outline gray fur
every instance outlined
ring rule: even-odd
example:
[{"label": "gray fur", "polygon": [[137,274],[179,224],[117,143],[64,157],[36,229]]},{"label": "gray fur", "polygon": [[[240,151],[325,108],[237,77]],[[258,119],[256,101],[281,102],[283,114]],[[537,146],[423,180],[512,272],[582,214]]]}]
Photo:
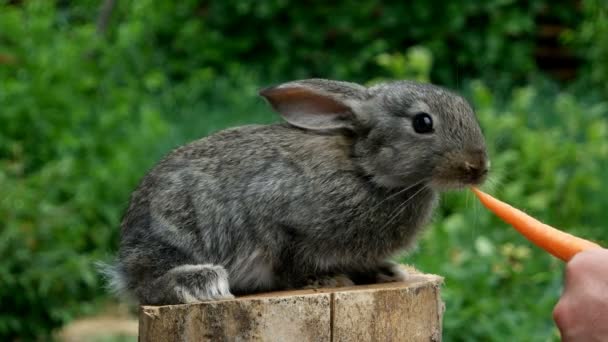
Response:
[{"label": "gray fur", "polygon": [[[134,192],[123,220],[118,264],[112,269],[113,280],[143,304],[172,304],[230,297],[235,294],[302,287],[311,284],[311,279],[323,279],[337,275],[346,275],[356,283],[399,279],[403,276],[386,260],[411,245],[416,235],[427,222],[436,203],[439,191],[482,182],[487,170],[484,140],[471,107],[459,96],[433,85],[408,82],[387,83],[368,88],[351,83],[316,79],[292,82],[260,92],[282,116],[296,122],[260,126],[252,125],[225,130],[174,150],[147,174]],[[421,110],[433,116],[436,132],[426,135],[415,133],[411,125],[412,117]]]}]

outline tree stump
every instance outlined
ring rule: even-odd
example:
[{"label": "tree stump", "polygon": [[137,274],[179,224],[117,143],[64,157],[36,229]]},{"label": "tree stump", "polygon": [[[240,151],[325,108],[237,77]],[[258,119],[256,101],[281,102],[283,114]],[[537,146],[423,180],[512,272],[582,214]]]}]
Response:
[{"label": "tree stump", "polygon": [[441,276],[416,273],[403,282],[325,289],[310,289],[267,293],[240,297],[233,299],[185,305],[153,306],[141,306],[139,318],[139,342],[191,341],[440,341],[443,306],[440,296]]}]

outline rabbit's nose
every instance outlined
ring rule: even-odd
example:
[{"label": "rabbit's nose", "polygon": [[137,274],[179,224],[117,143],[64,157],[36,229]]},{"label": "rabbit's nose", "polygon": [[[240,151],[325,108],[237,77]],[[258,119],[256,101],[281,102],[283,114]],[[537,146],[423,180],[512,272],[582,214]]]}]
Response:
[{"label": "rabbit's nose", "polygon": [[488,173],[489,167],[489,163],[485,151],[481,150],[474,150],[470,152],[468,158],[464,162],[464,169],[474,178],[480,178],[484,176]]},{"label": "rabbit's nose", "polygon": [[488,166],[487,168],[485,161],[482,165],[482,163],[473,163],[466,161],[464,167],[466,171],[473,175],[478,176],[482,176],[488,173]]}]

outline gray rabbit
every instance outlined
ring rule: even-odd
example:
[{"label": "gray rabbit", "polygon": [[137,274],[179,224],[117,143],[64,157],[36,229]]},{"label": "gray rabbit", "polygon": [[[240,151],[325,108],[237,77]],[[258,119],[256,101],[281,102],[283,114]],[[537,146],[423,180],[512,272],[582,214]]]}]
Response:
[{"label": "gray rabbit", "polygon": [[259,92],[287,122],[270,125],[252,125],[225,130],[176,149],[156,165],[143,179],[133,194],[122,223],[121,240],[118,263],[110,269],[112,286],[133,296],[142,304],[175,304],[227,298],[237,294],[312,286],[346,285],[400,280],[407,276],[388,259],[407,248],[428,221],[441,191],[481,183],[488,170],[484,138],[472,109],[463,98],[437,86],[404,81],[381,84],[367,88],[353,83],[320,79],[309,79],[286,83]]}]

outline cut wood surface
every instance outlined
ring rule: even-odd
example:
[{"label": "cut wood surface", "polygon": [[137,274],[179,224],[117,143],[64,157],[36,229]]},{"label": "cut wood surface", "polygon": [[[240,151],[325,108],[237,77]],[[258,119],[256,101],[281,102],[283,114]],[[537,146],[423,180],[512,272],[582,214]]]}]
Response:
[{"label": "cut wood surface", "polygon": [[441,276],[419,274],[413,274],[404,282],[324,289],[311,289],[265,293],[240,297],[233,299],[185,305],[155,306],[142,306],[140,310],[139,327],[139,340],[144,342],[177,341],[440,341],[443,306],[440,296]]}]

